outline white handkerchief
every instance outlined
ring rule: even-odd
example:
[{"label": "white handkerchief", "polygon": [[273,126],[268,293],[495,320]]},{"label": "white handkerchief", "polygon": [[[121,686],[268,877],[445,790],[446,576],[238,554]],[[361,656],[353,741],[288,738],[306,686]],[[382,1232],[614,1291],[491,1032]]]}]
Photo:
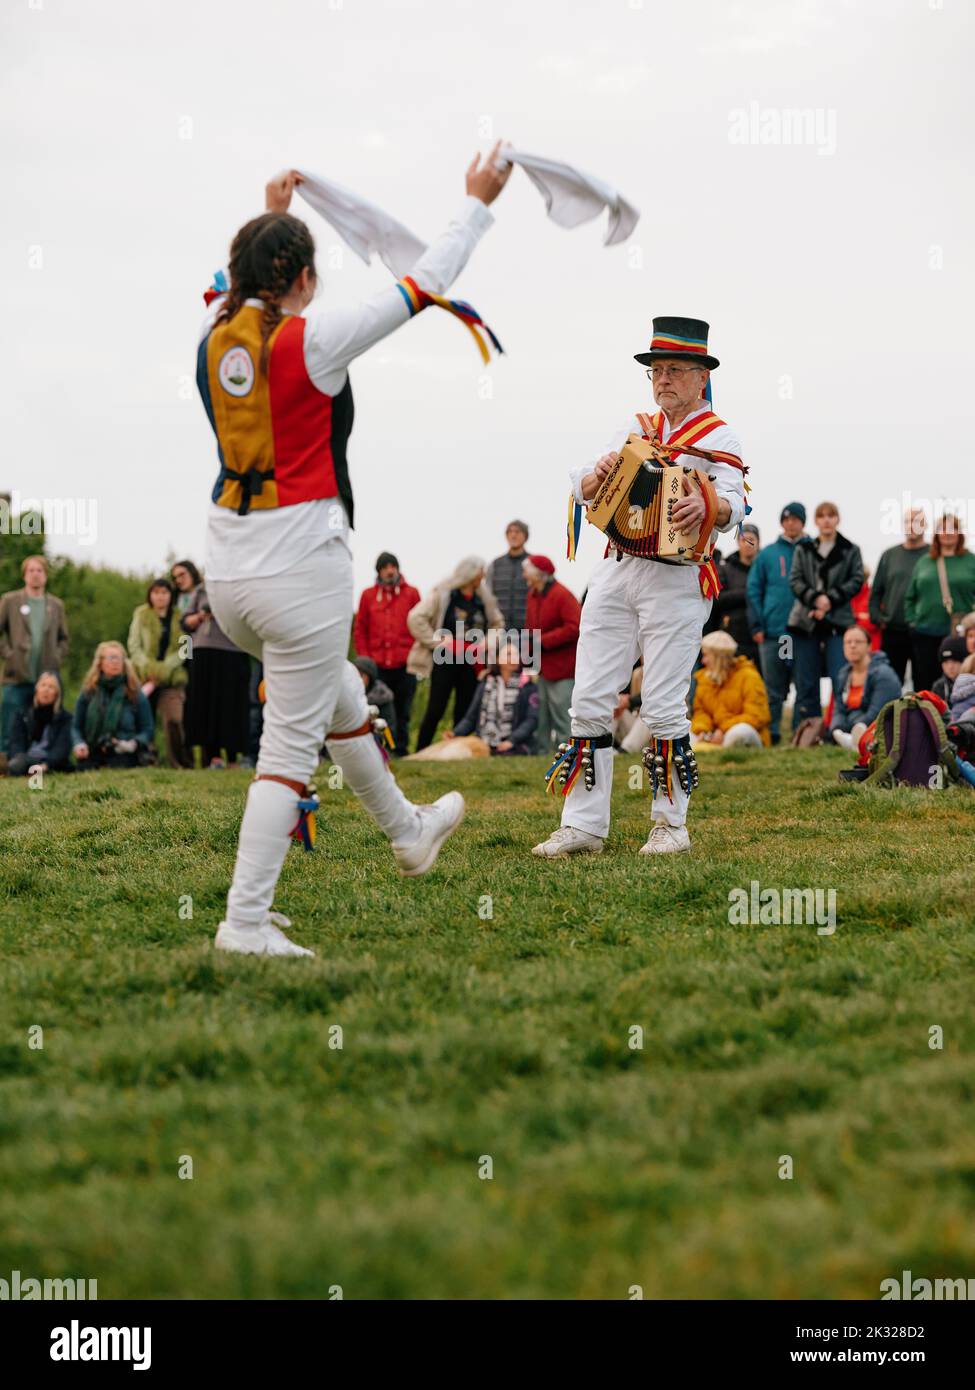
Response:
[{"label": "white handkerchief", "polygon": [[365,263],[369,264],[373,253],[377,254],[394,276],[399,279],[406,274],[426,250],[426,245],[400,222],[370,202],[340,185],[299,169],[303,181],[296,190],[335,230],[339,235]]},{"label": "white handkerchief", "polygon": [[[425,243],[385,211],[341,185],[300,169],[303,182],[296,187],[300,196],[323,217],[367,265],[375,253],[397,279],[408,273],[427,248]],[[571,229],[597,217],[605,207],[609,214],[604,246],[624,242],[639,221],[639,211],[612,186],[569,165],[504,146],[502,158],[520,165],[544,198],[549,217],[560,226]]]},{"label": "white handkerchief", "polygon": [[549,217],[560,226],[571,229],[596,217],[606,207],[609,213],[607,233],[603,244],[607,246],[621,243],[633,232],[641,214],[621,193],[610,185],[567,164],[520,151],[511,146],[504,146],[502,156],[509,161],[520,165],[544,198]]}]

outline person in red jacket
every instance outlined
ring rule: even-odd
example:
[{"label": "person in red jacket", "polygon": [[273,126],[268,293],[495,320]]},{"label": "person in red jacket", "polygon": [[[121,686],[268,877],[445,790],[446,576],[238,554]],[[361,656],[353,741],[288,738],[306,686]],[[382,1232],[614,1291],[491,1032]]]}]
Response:
[{"label": "person in red jacket", "polygon": [[537,750],[543,754],[570,737],[570,706],[574,684],[576,653],[580,625],[581,605],[572,592],[554,578],[555,566],[546,555],[534,555],[525,560],[523,569],[528,585],[525,621],[526,630],[533,635],[532,644],[537,662],[540,648],[540,671],[538,681],[539,702]]},{"label": "person in red jacket", "polygon": [[354,640],[357,656],[370,658],[378,667],[378,679],[388,685],[394,696],[395,719],[393,756],[407,756],[410,718],[417,677],[407,671],[407,658],[414,640],[407,625],[407,615],[420,601],[420,593],[403,579],[396,556],[389,552],[382,552],[376,561],[377,583],[362,592],[354,628]]}]

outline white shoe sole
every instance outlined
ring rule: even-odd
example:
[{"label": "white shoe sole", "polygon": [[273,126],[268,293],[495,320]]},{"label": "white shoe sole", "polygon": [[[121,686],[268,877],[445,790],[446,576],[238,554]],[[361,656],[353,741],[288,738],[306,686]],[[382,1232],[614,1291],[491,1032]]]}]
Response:
[{"label": "white shoe sole", "polygon": [[433,867],[446,840],[450,837],[463,821],[466,810],[466,806],[463,796],[459,793],[447,793],[458,797],[453,817],[444,827],[441,832],[431,843],[431,847],[427,855],[419,865],[407,868],[399,866],[401,875],[408,877],[422,876]]},{"label": "white shoe sole", "polygon": [[580,854],[598,854],[603,852],[604,844],[601,842],[591,846],[579,846],[571,848],[560,848],[553,852],[546,851],[543,844],[534,846],[531,851],[533,856],[549,859],[561,857],[569,857]]},{"label": "white shoe sole", "polygon": [[266,939],[259,938],[260,945],[249,936],[241,936],[224,924],[220,924],[214,942],[215,949],[230,953],[243,954],[276,959],[306,957],[314,957],[315,952],[299,946],[285,937],[289,950],[268,950]]}]

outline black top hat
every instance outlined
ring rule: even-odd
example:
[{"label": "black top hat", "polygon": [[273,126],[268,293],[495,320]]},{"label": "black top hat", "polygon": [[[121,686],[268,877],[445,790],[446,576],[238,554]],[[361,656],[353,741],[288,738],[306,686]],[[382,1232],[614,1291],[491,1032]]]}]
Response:
[{"label": "black top hat", "polygon": [[714,369],[720,365],[718,359],[707,354],[709,323],[691,318],[666,316],[653,318],[653,334],[649,352],[634,355],[635,360],[647,366],[662,358],[685,360],[703,368]]}]

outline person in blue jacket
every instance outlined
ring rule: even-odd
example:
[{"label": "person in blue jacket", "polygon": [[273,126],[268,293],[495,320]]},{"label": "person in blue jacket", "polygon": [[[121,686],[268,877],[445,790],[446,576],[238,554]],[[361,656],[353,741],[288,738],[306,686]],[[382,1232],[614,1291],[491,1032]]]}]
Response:
[{"label": "person in blue jacket", "polygon": [[768,695],[771,717],[771,737],[773,745],[780,742],[781,711],[793,679],[793,666],[790,641],[783,649],[780,639],[787,634],[788,617],[795,598],[789,582],[793,553],[804,532],[807,511],[801,502],[790,502],[783,509],[780,519],[782,533],[772,544],[760,550],[750,568],[746,590],[749,609],[757,626],[752,635],[759,650],[761,668]]},{"label": "person in blue jacket", "polygon": [[70,761],[72,712],[63,708],[60,678],[56,673],[47,671],[41,674],[36,683],[32,703],[23,709],[16,711],[10,726],[8,770],[10,775],[29,775],[35,772],[73,771]]},{"label": "person in blue jacket", "polygon": [[869,634],[862,628],[855,625],[844,630],[843,651],[845,660],[834,683],[834,700],[830,731],[835,742],[848,749],[856,748],[863,732],[874,720],[884,705],[901,695],[901,679],[883,651],[871,652]]}]

